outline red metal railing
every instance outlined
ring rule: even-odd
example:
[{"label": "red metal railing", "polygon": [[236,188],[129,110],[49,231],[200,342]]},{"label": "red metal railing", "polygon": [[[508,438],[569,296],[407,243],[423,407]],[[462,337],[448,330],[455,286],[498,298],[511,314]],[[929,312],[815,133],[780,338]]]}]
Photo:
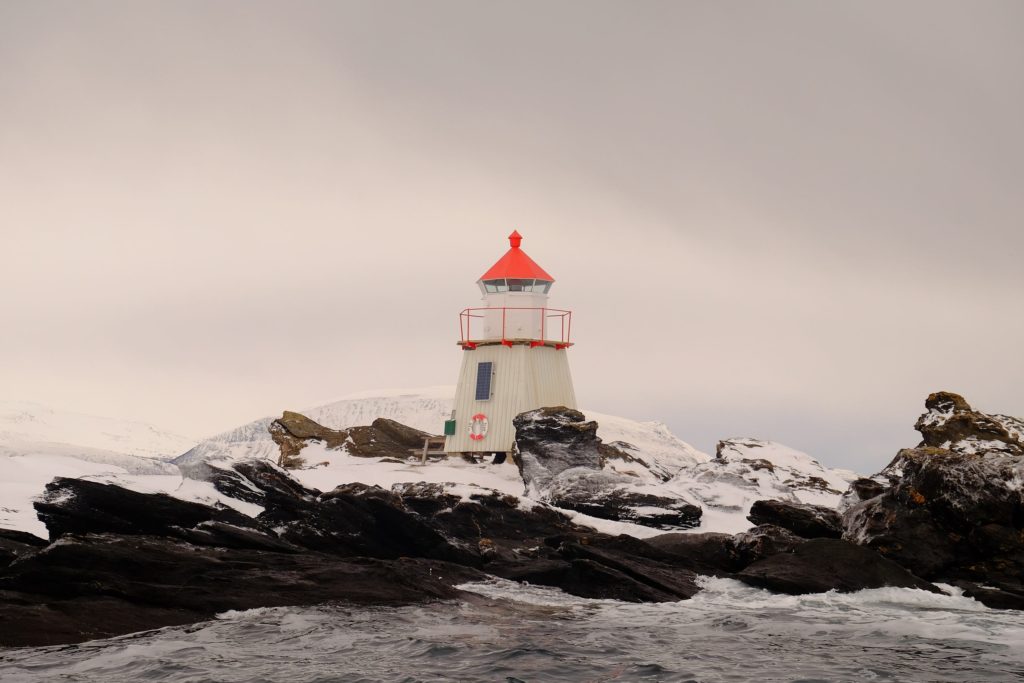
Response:
[{"label": "red metal railing", "polygon": [[[485,307],[481,308],[467,308],[460,313],[460,344],[471,349],[482,343],[501,343],[511,347],[514,343],[528,343],[532,346],[551,345],[561,349],[571,345],[571,331],[572,311],[559,309],[528,307]],[[549,323],[550,319],[557,319],[554,324]]]}]

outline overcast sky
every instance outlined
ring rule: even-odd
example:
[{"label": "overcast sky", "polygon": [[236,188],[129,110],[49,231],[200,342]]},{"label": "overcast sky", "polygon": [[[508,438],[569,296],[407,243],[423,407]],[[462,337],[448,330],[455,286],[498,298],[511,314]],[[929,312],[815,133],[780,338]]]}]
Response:
[{"label": "overcast sky", "polygon": [[809,452],[828,464],[874,471],[919,437],[911,428],[929,391],[952,389],[983,410],[1024,416],[1024,4],[987,2],[456,2],[33,2],[0,2],[0,398],[35,400],[55,407],[147,421],[198,438],[267,414],[315,405],[358,390],[454,383],[458,372],[457,313],[479,301],[474,282],[507,248],[506,234],[518,228],[526,251],[556,278],[551,304],[575,310],[571,364],[580,403],[594,410],[666,422],[678,436],[707,451],[721,438],[742,435],[774,439]]}]

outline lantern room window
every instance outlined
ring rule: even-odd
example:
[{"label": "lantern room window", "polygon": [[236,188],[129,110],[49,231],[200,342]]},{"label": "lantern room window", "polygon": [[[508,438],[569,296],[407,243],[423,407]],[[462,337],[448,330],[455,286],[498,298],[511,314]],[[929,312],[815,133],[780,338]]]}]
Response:
[{"label": "lantern room window", "polygon": [[484,280],[482,283],[485,293],[523,292],[532,293],[542,293],[547,294],[553,282],[536,279],[508,278],[510,279],[500,279]]}]

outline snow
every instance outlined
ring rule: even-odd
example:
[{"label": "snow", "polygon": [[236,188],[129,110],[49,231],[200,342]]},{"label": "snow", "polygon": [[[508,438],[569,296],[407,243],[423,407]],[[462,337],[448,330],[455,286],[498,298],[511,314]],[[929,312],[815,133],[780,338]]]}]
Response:
[{"label": "snow", "polygon": [[144,423],[55,410],[39,404],[16,401],[0,401],[0,451],[25,454],[29,453],[68,454],[75,449],[84,448],[91,452],[125,455],[166,460],[183,453],[194,445],[195,441]]},{"label": "snow", "polygon": [[416,460],[401,462],[352,456],[342,451],[332,451],[320,444],[312,444],[301,451],[308,463],[328,462],[326,466],[289,471],[305,486],[327,491],[341,484],[356,482],[390,489],[393,484],[422,482],[442,484],[474,485],[478,487],[497,490],[503,493],[518,496],[522,495],[524,487],[515,465],[510,463],[495,466],[483,463],[473,464],[458,458],[450,458],[422,465]]},{"label": "snow", "polygon": [[[153,459],[173,454],[186,440],[138,423],[56,413],[30,404],[4,403],[0,405],[0,423],[5,431],[0,447],[0,526],[46,535],[44,527],[36,518],[31,502],[54,476],[82,477],[117,484],[142,492],[161,492],[187,500],[228,505],[248,515],[260,514],[260,507],[222,496],[209,483],[183,478],[175,465]],[[826,468],[805,453],[771,442],[744,438],[725,441],[720,458],[713,458],[679,439],[663,424],[585,411],[587,418],[599,422],[598,435],[634,460],[609,459],[605,469],[610,473],[632,475],[631,490],[676,498],[703,508],[702,524],[691,532],[716,531],[734,533],[750,528],[746,515],[755,500],[769,498],[836,506],[840,494],[807,484],[814,477],[835,491],[844,492],[854,473]],[[358,482],[389,489],[396,484],[423,482],[443,485],[446,491],[465,500],[492,490],[518,497],[525,509],[544,504],[527,496],[515,464],[472,463],[456,458],[420,462],[355,457],[342,450],[332,451],[320,444],[310,444],[301,454],[310,467],[291,472],[304,485],[327,492],[341,484]],[[381,416],[435,434],[452,410],[454,386],[437,386],[424,389],[403,389],[352,394],[328,404],[299,411],[333,430],[368,424]],[[273,418],[267,416],[199,443],[172,462],[182,464],[203,460],[221,466],[251,458],[276,460],[278,449],[267,430]],[[664,532],[630,523],[604,520],[569,511],[572,520],[602,532],[647,537]],[[51,445],[31,454],[9,444],[30,438]],[[744,461],[771,461],[770,468]]]}]

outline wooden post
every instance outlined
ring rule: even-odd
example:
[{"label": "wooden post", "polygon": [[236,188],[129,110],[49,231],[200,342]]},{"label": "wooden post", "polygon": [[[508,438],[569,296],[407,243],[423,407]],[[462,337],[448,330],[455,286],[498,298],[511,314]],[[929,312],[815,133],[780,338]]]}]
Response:
[{"label": "wooden post", "polygon": [[430,437],[425,437],[423,449],[421,459],[421,466],[426,464],[428,452],[430,444]]}]

